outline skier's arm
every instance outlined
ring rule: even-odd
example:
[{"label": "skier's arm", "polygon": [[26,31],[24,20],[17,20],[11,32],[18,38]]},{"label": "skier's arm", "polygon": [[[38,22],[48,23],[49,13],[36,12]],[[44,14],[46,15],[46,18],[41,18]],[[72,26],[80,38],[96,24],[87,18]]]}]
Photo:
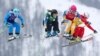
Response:
[{"label": "skier's arm", "polygon": [[46,15],[44,19],[43,20],[43,26],[46,26],[47,22],[48,18],[49,20],[50,15],[49,11],[47,14],[46,12]]},{"label": "skier's arm", "polygon": [[93,27],[88,23],[85,23],[86,26],[93,31],[94,31]]},{"label": "skier's arm", "polygon": [[47,21],[48,17],[45,17],[43,21],[43,25],[44,27],[47,23]]},{"label": "skier's arm", "polygon": [[94,29],[93,28],[88,22],[87,24],[84,24],[95,33],[96,33],[98,32]]},{"label": "skier's arm", "polygon": [[66,20],[66,15],[67,11],[64,11],[63,16],[63,20]]},{"label": "skier's arm", "polygon": [[7,24],[7,21],[10,15],[8,11],[4,17],[4,24]]},{"label": "skier's arm", "polygon": [[86,19],[82,19],[82,20],[87,27],[93,31],[94,31],[93,27],[90,25]]},{"label": "skier's arm", "polygon": [[25,25],[24,24],[24,18],[20,15],[17,17],[21,20],[21,24]]},{"label": "skier's arm", "polygon": [[61,23],[62,24],[66,22],[66,15],[67,11],[64,11],[63,15],[63,19]]},{"label": "skier's arm", "polygon": [[46,22],[46,18],[44,18],[43,21],[43,27],[45,25],[47,21]]}]

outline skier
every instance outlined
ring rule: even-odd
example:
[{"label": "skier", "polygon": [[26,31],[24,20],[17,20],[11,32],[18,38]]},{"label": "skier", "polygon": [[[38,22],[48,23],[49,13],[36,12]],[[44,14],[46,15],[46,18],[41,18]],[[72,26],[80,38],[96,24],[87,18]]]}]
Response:
[{"label": "skier", "polygon": [[51,9],[53,10],[49,10],[46,15],[46,17],[44,21],[44,23],[46,26],[45,30],[47,33],[47,39],[49,37],[58,35],[59,31],[60,33],[59,28],[58,17],[58,13],[56,9]]},{"label": "skier", "polygon": [[84,27],[86,26],[95,33],[96,33],[98,32],[94,29],[93,28],[90,24],[92,24],[88,21],[87,20],[89,17],[89,15],[85,13],[82,15],[80,15],[81,20],[80,18],[77,22],[78,23],[74,23],[76,24],[73,35],[73,40],[70,42],[76,42],[81,41],[82,38],[84,34],[84,29],[85,31]]},{"label": "skier", "polygon": [[62,21],[62,25],[63,24],[66,26],[65,31],[63,36],[67,36],[71,37],[73,34],[73,32],[75,27],[74,23],[72,26],[73,21],[75,17],[80,17],[80,15],[77,11],[77,7],[74,5],[72,5],[69,9],[68,11],[64,11],[63,18],[65,19]]},{"label": "skier", "polygon": [[[23,28],[24,26],[24,20],[20,13],[20,10],[18,8],[14,8],[12,9],[6,13],[5,17],[4,18],[4,23],[7,27],[8,25],[9,35],[9,39],[7,40],[13,40],[11,39],[19,38],[20,32],[20,24],[15,21],[16,18],[17,20],[17,18],[21,20],[21,24]],[[15,28],[15,32],[16,36],[14,36],[13,32],[13,28]]]}]

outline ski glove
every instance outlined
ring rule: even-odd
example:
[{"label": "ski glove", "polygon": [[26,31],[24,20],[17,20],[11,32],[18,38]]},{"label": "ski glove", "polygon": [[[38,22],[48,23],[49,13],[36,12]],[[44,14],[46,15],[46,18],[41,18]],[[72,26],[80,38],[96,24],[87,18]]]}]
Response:
[{"label": "ski glove", "polygon": [[88,21],[87,24],[91,24],[92,23]]},{"label": "ski glove", "polygon": [[4,26],[9,27],[10,25],[10,23],[5,23]]},{"label": "ski glove", "polygon": [[58,30],[58,33],[60,33],[60,30]]},{"label": "ski glove", "polygon": [[94,29],[94,33],[97,33],[96,29],[95,31]]},{"label": "ski glove", "polygon": [[65,23],[65,21],[64,19],[61,23],[61,24]]},{"label": "ski glove", "polygon": [[45,32],[47,32],[47,28],[45,28]]},{"label": "ski glove", "polygon": [[24,26],[24,24],[22,24],[22,29]]}]

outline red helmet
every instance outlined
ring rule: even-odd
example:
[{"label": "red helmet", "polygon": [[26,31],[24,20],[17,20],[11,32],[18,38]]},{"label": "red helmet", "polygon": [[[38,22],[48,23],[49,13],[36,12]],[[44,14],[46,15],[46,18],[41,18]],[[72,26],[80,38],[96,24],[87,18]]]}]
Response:
[{"label": "red helmet", "polygon": [[77,7],[74,5],[73,4],[70,8],[70,10],[75,11],[77,10]]}]

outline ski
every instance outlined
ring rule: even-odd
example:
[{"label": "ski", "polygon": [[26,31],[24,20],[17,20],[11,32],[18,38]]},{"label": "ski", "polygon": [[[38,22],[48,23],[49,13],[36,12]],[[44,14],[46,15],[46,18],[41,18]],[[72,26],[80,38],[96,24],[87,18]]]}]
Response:
[{"label": "ski", "polygon": [[[70,43],[68,44],[61,47],[63,47],[70,46],[81,43],[82,42],[84,42],[92,40],[94,36],[94,33],[92,33],[90,34],[83,37],[83,38],[87,37],[91,37],[84,40],[78,41],[80,42]],[[71,40],[69,39],[65,38],[68,40]]]},{"label": "ski", "polygon": [[9,40],[8,41],[8,42],[12,41],[16,39],[20,39],[32,37],[31,33],[30,35],[25,34],[21,37],[20,35],[19,38],[17,38],[14,36],[15,37]]},{"label": "ski", "polygon": [[78,42],[70,43],[66,45],[62,46],[63,47],[75,45],[80,43],[89,41],[93,39],[93,36],[87,39],[83,40],[82,40]]},{"label": "ski", "polygon": [[[71,40],[73,38],[69,36],[65,36],[61,35],[57,37],[63,37],[68,40]],[[89,34],[83,37],[83,38],[91,36],[95,35],[93,34],[95,33],[90,33],[92,34]]]},{"label": "ski", "polygon": [[8,43],[9,42],[16,39],[16,37],[11,38],[13,39],[8,39]]}]

